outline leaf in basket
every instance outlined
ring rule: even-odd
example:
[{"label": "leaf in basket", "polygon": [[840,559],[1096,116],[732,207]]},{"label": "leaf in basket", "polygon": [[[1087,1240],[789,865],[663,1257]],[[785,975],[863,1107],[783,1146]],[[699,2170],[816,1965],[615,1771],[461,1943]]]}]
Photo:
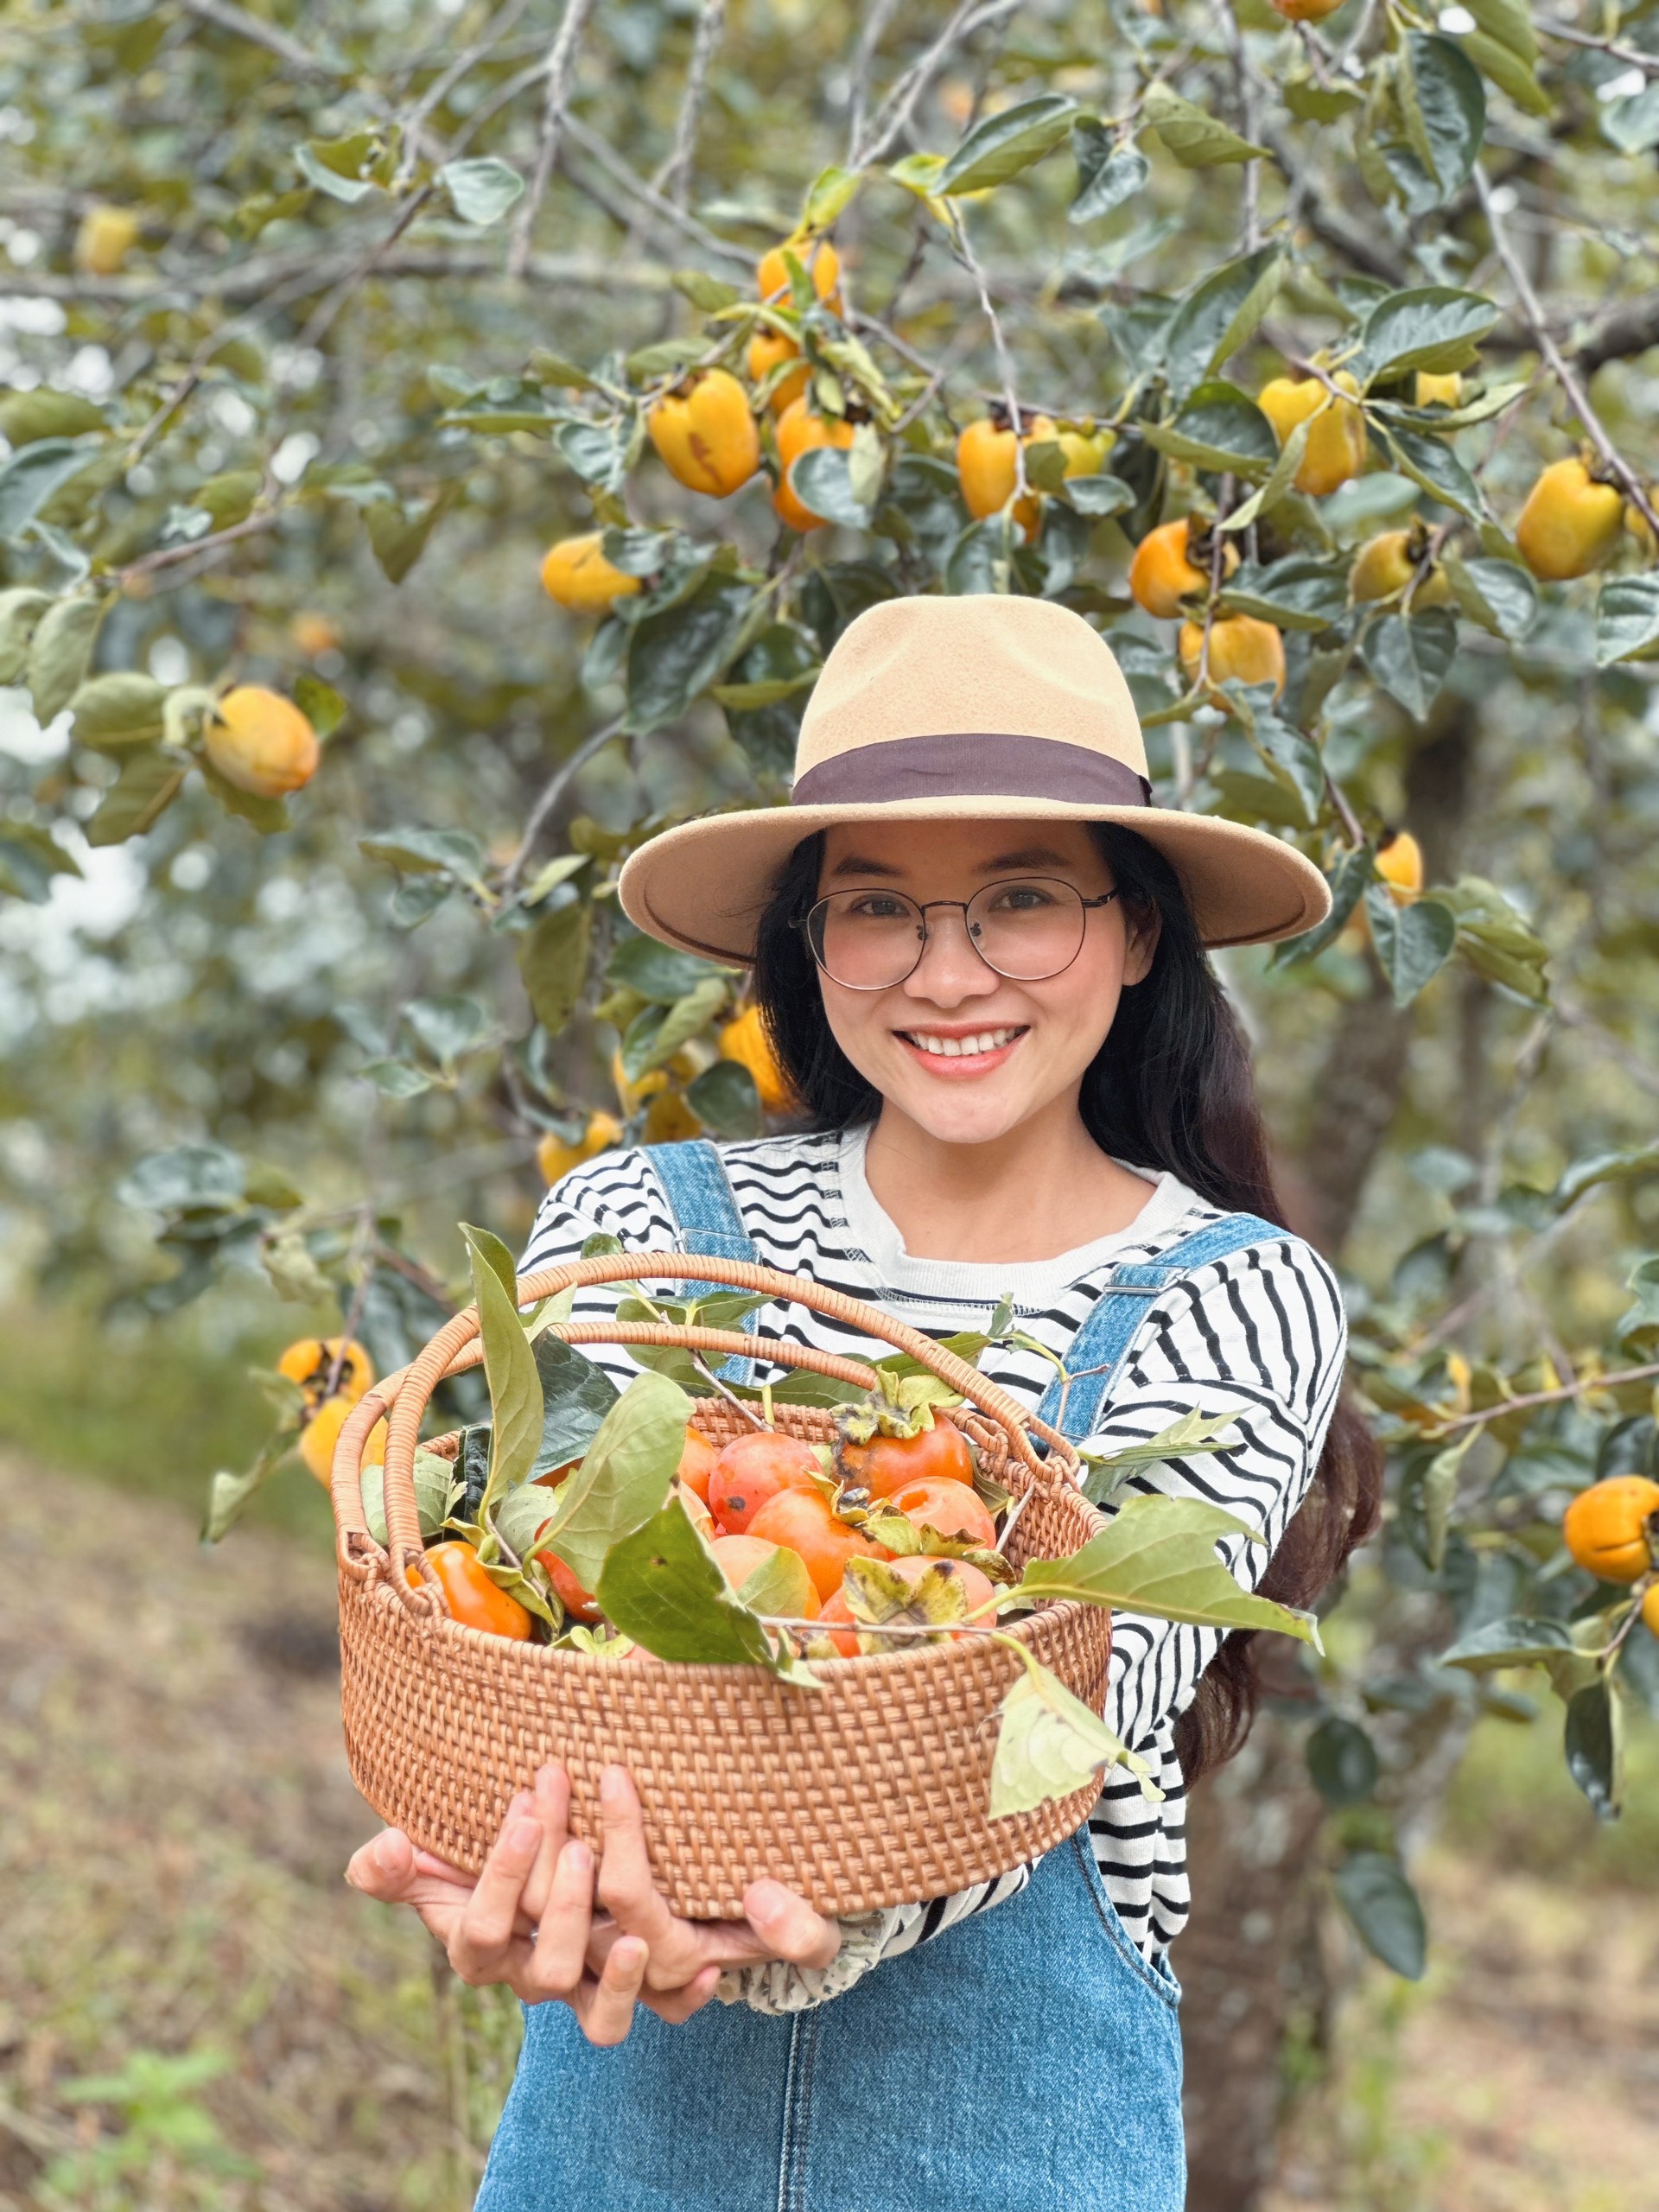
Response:
[{"label": "leaf in basket", "polygon": [[462,1225],[468,1246],[492,1411],[490,1472],[485,1495],[487,1504],[525,1477],[534,1461],[541,1437],[543,1415],[541,1384],[532,1349],[526,1337],[515,1300],[516,1291],[504,1281],[489,1248],[500,1243],[482,1231]]},{"label": "leaf in basket", "polygon": [[1194,1407],[1160,1433],[1103,1453],[1081,1449],[1078,1455],[1089,1471],[1084,1486],[1084,1495],[1097,1505],[1106,1503],[1131,1474],[1175,1457],[1189,1457],[1226,1450],[1235,1440],[1227,1433],[1236,1426],[1236,1415],[1231,1411],[1208,1416]]},{"label": "leaf in basket", "polygon": [[543,1528],[554,1514],[556,1493],[531,1481],[517,1485],[499,1498],[492,1509],[492,1522],[497,1534],[516,1558],[523,1561],[530,1554]]},{"label": "leaf in basket", "polygon": [[693,1408],[683,1392],[665,1378],[648,1371],[636,1377],[604,1418],[581,1466],[555,1491],[552,1521],[543,1541],[563,1559],[585,1588],[598,1592],[601,1573],[613,1546],[650,1521],[670,1494],[684,1445],[685,1433]]},{"label": "leaf in basket", "polygon": [[560,1600],[535,1576],[499,1560],[480,1562],[492,1581],[517,1601],[555,1634],[562,1628],[564,1610]]},{"label": "leaf in basket", "polygon": [[1135,1776],[1147,1802],[1161,1802],[1163,1793],[1152,1783],[1147,1762],[1129,1751],[1097,1715],[1021,1645],[1007,1639],[1023,1661],[1024,1671],[1002,1700],[1001,1726],[992,1765],[988,1815],[993,1820],[1036,1809],[1046,1802],[1066,1797],[1096,1780],[1103,1770],[1122,1763]]},{"label": "leaf in basket", "polygon": [[537,1337],[533,1355],[543,1389],[543,1413],[541,1442],[529,1471],[531,1478],[578,1459],[588,1450],[603,1421],[620,1395],[607,1375],[591,1359],[555,1337]]},{"label": "leaf in basket", "polygon": [[517,1270],[512,1253],[504,1242],[492,1232],[462,1224],[462,1231],[473,1255],[486,1262],[508,1294],[513,1297],[516,1308]]},{"label": "leaf in basket", "polygon": [[556,1649],[581,1651],[588,1656],[608,1659],[625,1659],[636,1647],[631,1637],[576,1623],[557,1638],[554,1646]]},{"label": "leaf in basket", "polygon": [[[431,1452],[417,1447],[414,1462],[414,1483],[421,1535],[427,1541],[438,1535],[463,1497],[463,1488],[453,1463]],[[389,1541],[384,1507],[384,1467],[376,1464],[361,1469],[360,1485],[365,1521],[372,1537],[384,1548]]]},{"label": "leaf in basket", "polygon": [[[853,1383],[807,1369],[790,1370],[780,1382],[772,1385],[771,1395],[775,1403],[833,1408],[862,1401],[868,1391]],[[743,1386],[736,1388],[735,1395],[745,1399],[757,1399],[760,1394],[758,1389]]]},{"label": "leaf in basket", "polygon": [[731,1593],[719,1568],[675,1496],[642,1527],[611,1548],[594,1589],[601,1607],[615,1627],[664,1661],[772,1664],[772,1654],[761,1623]]},{"label": "leaf in basket", "polygon": [[1214,1543],[1222,1535],[1240,1535],[1262,1543],[1261,1534],[1231,1515],[1201,1500],[1143,1494],[1128,1500],[1109,1525],[1069,1559],[1030,1560],[1014,1596],[1023,1601],[1073,1599],[1191,1624],[1228,1629],[1272,1629],[1323,1649],[1313,1617],[1245,1592],[1214,1554]]},{"label": "leaf in basket", "polygon": [[906,1580],[880,1561],[855,1557],[847,1562],[843,1586],[849,1607],[858,1620],[873,1626],[939,1627],[965,1618],[966,1601],[961,1581],[937,1567],[925,1570],[912,1581]]},{"label": "leaf in basket", "polygon": [[788,1548],[779,1547],[747,1577],[737,1592],[738,1601],[759,1617],[798,1620],[817,1609],[817,1593],[801,1555]]},{"label": "leaf in basket", "polygon": [[[994,1339],[984,1333],[975,1332],[955,1334],[938,1340],[940,1349],[953,1353],[970,1364],[976,1364],[981,1354]],[[932,1375],[932,1370],[908,1353],[896,1352],[877,1361],[876,1364],[883,1374],[899,1379]]]}]

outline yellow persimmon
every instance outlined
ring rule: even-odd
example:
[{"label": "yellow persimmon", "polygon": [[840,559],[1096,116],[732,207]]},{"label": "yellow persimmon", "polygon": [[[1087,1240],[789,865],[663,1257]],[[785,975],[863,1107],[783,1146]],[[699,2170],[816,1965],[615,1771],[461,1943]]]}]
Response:
[{"label": "yellow persimmon", "polygon": [[647,413],[647,428],[652,444],[672,475],[689,487],[714,497],[727,497],[750,480],[760,462],[760,438],[746,391],[740,380],[725,370],[715,368],[700,372],[662,397]]},{"label": "yellow persimmon", "polygon": [[787,1078],[778,1060],[758,1007],[751,1004],[721,1029],[718,1043],[719,1056],[745,1067],[754,1080],[763,1109],[771,1114],[791,1109],[797,1104]]},{"label": "yellow persimmon", "polygon": [[[316,1479],[326,1486],[331,1479],[333,1461],[340,1433],[356,1402],[341,1395],[324,1399],[300,1434],[299,1449],[303,1463]],[[360,1465],[384,1465],[387,1433],[385,1418],[377,1422],[365,1443]]]},{"label": "yellow persimmon", "polygon": [[601,531],[561,539],[548,550],[540,567],[541,582],[549,596],[563,607],[580,612],[607,612],[617,598],[635,594],[641,589],[640,580],[617,569],[603,554]]},{"label": "yellow persimmon", "polygon": [[[1355,602],[1371,602],[1404,592],[1422,561],[1427,547],[1427,534],[1419,526],[1382,532],[1361,547],[1350,570],[1350,594]],[[1443,571],[1436,565],[1419,582],[1411,603],[1415,609],[1449,605],[1455,597]]]},{"label": "yellow persimmon", "polygon": [[260,686],[239,686],[225,694],[207,714],[203,735],[205,752],[213,767],[231,784],[255,796],[276,799],[297,790],[309,781],[321,762],[321,747],[311,722],[297,706],[283,696]]},{"label": "yellow persimmon", "polygon": [[779,304],[788,304],[792,296],[785,253],[792,253],[810,276],[816,296],[839,313],[842,302],[838,289],[841,263],[835,249],[827,239],[797,235],[762,255],[757,265],[756,280],[760,298]]},{"label": "yellow persimmon", "polygon": [[751,383],[758,388],[774,370],[792,359],[798,365],[780,378],[771,392],[768,404],[776,416],[805,394],[810,373],[795,341],[777,330],[764,327],[756,328],[749,341],[746,357],[746,370]]},{"label": "yellow persimmon", "polygon": [[[1243,614],[1220,618],[1211,625],[1207,671],[1212,683],[1235,682],[1247,686],[1271,682],[1276,696],[1282,693],[1287,678],[1282,635],[1273,624]],[[1189,620],[1183,624],[1178,641],[1179,657],[1190,680],[1196,676],[1203,652],[1203,625]]]},{"label": "yellow persimmon", "polygon": [[1100,474],[1115,442],[1115,433],[1109,429],[1090,424],[1084,427],[1060,428],[1052,433],[1065,458],[1064,474],[1069,478]]},{"label": "yellow persimmon", "polygon": [[794,461],[809,451],[826,448],[845,450],[854,443],[855,426],[846,420],[821,416],[810,410],[804,397],[796,399],[780,416],[775,429],[781,474],[773,494],[774,510],[789,527],[804,534],[823,524],[825,518],[805,506],[791,488],[788,472]]},{"label": "yellow persimmon", "polygon": [[84,273],[100,276],[118,274],[142,232],[141,219],[130,211],[107,204],[95,206],[88,210],[79,226],[73,251],[74,267]]},{"label": "yellow persimmon", "polygon": [[[1151,531],[1140,541],[1131,563],[1128,579],[1131,594],[1145,611],[1161,620],[1173,619],[1182,612],[1180,602],[1187,595],[1207,589],[1211,577],[1208,565],[1200,566],[1193,560],[1192,517],[1184,517]],[[1224,541],[1223,556],[1224,574],[1230,574],[1240,564],[1237,549]]]},{"label": "yellow persimmon", "polygon": [[550,1131],[543,1136],[537,1149],[537,1162],[543,1179],[550,1187],[575,1167],[620,1143],[623,1134],[620,1122],[612,1116],[601,1110],[589,1116],[580,1141],[574,1144],[565,1142]]},{"label": "yellow persimmon", "polygon": [[1585,575],[1603,562],[1617,544],[1624,522],[1624,502],[1618,489],[1594,480],[1581,457],[1555,461],[1541,472],[1528,495],[1515,529],[1515,542],[1530,571],[1542,581],[1564,581]]},{"label": "yellow persimmon", "polygon": [[[1014,494],[1018,482],[1018,446],[1056,440],[1057,433],[1051,417],[1027,413],[1022,418],[1023,439],[1018,442],[1002,411],[967,424],[957,440],[957,460],[963,500],[971,516],[980,519],[1002,512]],[[1029,538],[1040,524],[1041,495],[1031,490],[1016,503],[1013,516]]]},{"label": "yellow persimmon", "polygon": [[289,625],[289,635],[298,651],[309,658],[315,658],[327,652],[338,650],[341,642],[341,633],[336,623],[327,615],[315,611],[301,610],[293,616]]},{"label": "yellow persimmon", "polygon": [[1410,904],[1421,892],[1424,880],[1424,862],[1420,843],[1409,831],[1397,831],[1387,836],[1379,846],[1373,861],[1377,874],[1388,887],[1395,905]]},{"label": "yellow persimmon", "polygon": [[1269,3],[1285,21],[1294,23],[1322,21],[1334,13],[1344,3],[1344,0],[1269,0]]},{"label": "yellow persimmon", "polygon": [[1340,371],[1332,380],[1347,397],[1333,398],[1326,385],[1317,378],[1272,379],[1260,392],[1257,404],[1268,416],[1281,447],[1300,423],[1310,423],[1306,446],[1294,480],[1296,490],[1316,498],[1325,496],[1361,473],[1367,455],[1367,437],[1362,410],[1353,403],[1359,388],[1352,374]]},{"label": "yellow persimmon", "polygon": [[1627,1583],[1637,1581],[1656,1564],[1656,1541],[1659,1541],[1659,1484],[1639,1475],[1630,1474],[1603,1478],[1573,1497],[1562,1520],[1562,1535],[1567,1550],[1576,1564],[1603,1580]]},{"label": "yellow persimmon", "polygon": [[1414,395],[1415,405],[1421,409],[1437,404],[1450,409],[1460,406],[1462,399],[1462,378],[1460,373],[1455,372],[1440,374],[1419,370],[1415,374]]},{"label": "yellow persimmon", "polygon": [[678,1090],[665,1087],[652,1098],[646,1109],[643,1128],[643,1141],[648,1144],[673,1143],[696,1137],[701,1132],[702,1124]]},{"label": "yellow persimmon", "polygon": [[[343,1345],[341,1338],[298,1339],[286,1347],[276,1363],[278,1373],[301,1387],[308,1405],[315,1409],[326,1395],[337,1395],[355,1404],[377,1379],[372,1362],[365,1347],[354,1338]],[[330,1389],[329,1380],[338,1359],[340,1370]]]}]

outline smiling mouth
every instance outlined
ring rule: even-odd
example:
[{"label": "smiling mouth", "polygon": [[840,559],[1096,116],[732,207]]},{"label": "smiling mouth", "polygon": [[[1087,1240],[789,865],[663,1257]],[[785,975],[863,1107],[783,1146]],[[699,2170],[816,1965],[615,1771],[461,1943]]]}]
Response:
[{"label": "smiling mouth", "polygon": [[895,1032],[902,1041],[931,1058],[951,1058],[983,1057],[1006,1049],[1027,1032],[1026,1024],[990,1028],[971,1033],[953,1035],[918,1030]]}]

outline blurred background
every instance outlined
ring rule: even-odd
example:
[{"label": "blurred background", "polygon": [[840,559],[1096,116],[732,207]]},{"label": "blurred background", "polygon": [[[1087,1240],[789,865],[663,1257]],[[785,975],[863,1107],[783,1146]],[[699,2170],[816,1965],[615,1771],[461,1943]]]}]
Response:
[{"label": "blurred background", "polygon": [[[419,1930],[348,1895],[340,1869],[371,1825],[340,1750],[331,1526],[279,1355],[346,1327],[386,1372],[464,1299],[463,1218],[521,1243],[545,1185],[588,1148],[787,1119],[735,977],[692,960],[646,973],[609,892],[631,845],[685,813],[781,798],[800,707],[823,653],[860,607],[897,590],[1024,590],[1060,598],[1106,631],[1135,685],[1160,799],[1269,826],[1326,868],[1338,912],[1311,941],[1219,957],[1252,1038],[1294,1220],[1343,1271],[1360,1390],[1390,1459],[1387,1522],[1329,1601],[1324,1662],[1277,1655],[1256,1735],[1193,1803],[1195,1920],[1182,1945],[1194,2212],[1641,2212],[1659,2163],[1659,1638],[1561,1549],[1563,1506],[1598,1477],[1655,1473],[1659,1310],[1658,587],[1652,525],[1659,10],[1087,0],[812,6],[808,0],[16,0],[0,8],[0,2208],[454,2212],[470,2203],[518,2040],[517,2008],[456,1986]],[[711,483],[658,434],[713,365],[740,391]],[[1310,474],[1269,391],[1287,379],[1345,426],[1340,465]],[[1185,606],[1130,587],[1136,547],[1192,514]],[[792,477],[777,405],[799,372],[827,450]],[[547,551],[596,538],[585,596]]]}]

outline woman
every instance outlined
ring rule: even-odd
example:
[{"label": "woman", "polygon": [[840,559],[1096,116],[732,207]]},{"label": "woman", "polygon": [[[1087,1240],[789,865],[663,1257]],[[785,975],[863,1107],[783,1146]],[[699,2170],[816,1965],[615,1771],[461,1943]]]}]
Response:
[{"label": "woman", "polygon": [[[830,652],[804,718],[791,807],[685,823],[642,847],[620,882],[629,917],[669,944],[754,965],[754,995],[804,1112],[805,1132],[723,1148],[693,1144],[608,1154],[575,1171],[548,1194],[524,1266],[572,1257],[591,1235],[762,1262],[849,1292],[936,1334],[979,1328],[1012,1299],[1017,1331],[982,1355],[985,1370],[1084,1445],[1104,1452],[1158,1433],[1191,1408],[1234,1416],[1224,1450],[1147,1467],[1131,1486],[1211,1498],[1265,1534],[1224,1547],[1240,1581],[1306,1606],[1376,1519],[1376,1467],[1362,1430],[1338,1403],[1345,1326],[1330,1270],[1281,1224],[1244,1044],[1202,950],[1311,927],[1329,903],[1319,872],[1281,842],[1218,819],[1154,810],[1133,703],[1109,648],[1079,617],[1046,601],[982,598],[893,601],[860,616]],[[601,1860],[565,1834],[566,1778],[550,1769],[514,1807],[476,1886],[387,1832],[352,1862],[359,1887],[416,1906],[468,1980],[508,1981],[531,2005],[524,2056],[479,2200],[481,2212],[928,2212],[1174,2211],[1183,2202],[1177,1988],[1166,1956],[1187,1914],[1182,1815],[1185,1783],[1243,1740],[1254,1700],[1247,1639],[1119,1615],[1106,1719],[1151,1764],[1164,1798],[1154,1807],[1120,1770],[1071,1843],[976,1891],[836,1923],[773,1881],[750,1885],[741,1923],[676,1922],[653,1889],[632,1781],[620,1768],[605,1777]],[[764,1326],[844,1353],[879,1350],[816,1313],[784,1306]]]}]

